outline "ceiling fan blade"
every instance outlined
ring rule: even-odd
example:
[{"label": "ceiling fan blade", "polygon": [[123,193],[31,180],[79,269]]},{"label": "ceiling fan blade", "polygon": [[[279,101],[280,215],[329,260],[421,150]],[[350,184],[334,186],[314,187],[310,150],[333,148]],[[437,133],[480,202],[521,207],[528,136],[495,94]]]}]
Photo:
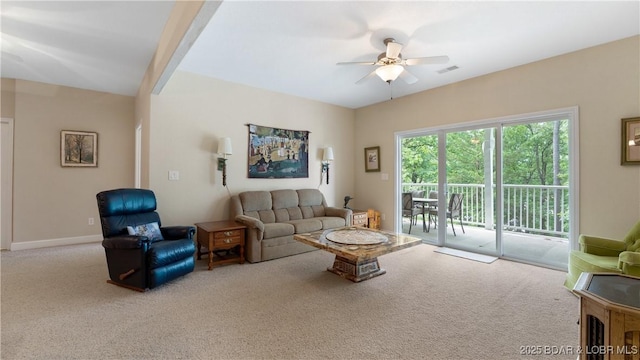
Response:
[{"label": "ceiling fan blade", "polygon": [[417,82],[418,80],[418,78],[409,72],[405,69],[400,73],[399,77],[408,84],[413,84]]},{"label": "ceiling fan blade", "polygon": [[335,65],[375,65],[376,63],[377,62],[370,61],[368,62],[339,62]]},{"label": "ceiling fan blade", "polygon": [[386,56],[387,58],[392,59],[398,58],[399,55],[403,45],[402,44],[391,41],[387,43]]},{"label": "ceiling fan blade", "polygon": [[411,65],[434,64],[441,64],[446,63],[450,60],[448,56],[433,56],[431,57],[426,57],[407,59],[403,61],[403,64],[411,66]]},{"label": "ceiling fan blade", "polygon": [[371,78],[376,76],[376,74],[375,70],[374,70],[356,82],[355,84],[361,84],[366,81],[370,79]]}]

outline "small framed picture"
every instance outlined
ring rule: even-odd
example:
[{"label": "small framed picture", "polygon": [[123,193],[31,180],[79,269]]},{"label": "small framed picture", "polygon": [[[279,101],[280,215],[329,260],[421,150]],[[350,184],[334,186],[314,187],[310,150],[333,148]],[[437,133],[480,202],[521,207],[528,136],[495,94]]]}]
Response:
[{"label": "small framed picture", "polygon": [[364,149],[365,154],[365,172],[380,172],[380,149],[379,145],[374,147],[369,147]]},{"label": "small framed picture", "polygon": [[61,157],[61,167],[97,167],[98,155],[98,134],[93,132],[62,130],[61,133],[60,147]]},{"label": "small framed picture", "polygon": [[621,120],[622,124],[621,130],[621,165],[640,165],[640,116],[635,118],[625,118]]}]

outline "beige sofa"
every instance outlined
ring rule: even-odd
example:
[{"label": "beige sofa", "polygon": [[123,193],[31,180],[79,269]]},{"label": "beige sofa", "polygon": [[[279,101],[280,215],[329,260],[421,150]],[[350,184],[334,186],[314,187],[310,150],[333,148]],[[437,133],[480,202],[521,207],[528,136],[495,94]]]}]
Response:
[{"label": "beige sofa", "polygon": [[242,223],[247,226],[245,253],[245,258],[252,263],[268,260],[315,250],[315,248],[292,239],[294,234],[305,233],[351,225],[352,210],[348,209],[328,207],[322,193],[316,189],[307,189],[295,190],[287,189],[268,191],[249,191],[240,193],[231,197],[230,212],[230,218]]}]

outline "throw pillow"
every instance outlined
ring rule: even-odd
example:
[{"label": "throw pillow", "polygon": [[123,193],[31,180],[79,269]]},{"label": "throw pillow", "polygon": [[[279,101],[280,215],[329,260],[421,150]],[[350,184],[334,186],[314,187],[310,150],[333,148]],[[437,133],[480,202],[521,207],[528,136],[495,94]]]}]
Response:
[{"label": "throw pillow", "polygon": [[129,235],[147,236],[152,242],[163,240],[163,238],[157,222],[149,223],[148,224],[138,225],[134,227],[130,226],[127,226],[127,230]]}]

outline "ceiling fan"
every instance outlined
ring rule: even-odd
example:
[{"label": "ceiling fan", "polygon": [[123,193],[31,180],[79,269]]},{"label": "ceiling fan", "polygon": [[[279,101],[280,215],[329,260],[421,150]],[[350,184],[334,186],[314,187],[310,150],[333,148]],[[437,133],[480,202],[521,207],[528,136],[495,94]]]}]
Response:
[{"label": "ceiling fan", "polygon": [[449,62],[449,56],[440,56],[424,57],[408,59],[403,59],[400,52],[402,48],[403,44],[395,42],[394,38],[387,38],[383,41],[386,47],[386,52],[379,54],[376,61],[360,62],[340,62],[336,65],[374,65],[378,66],[375,70],[356,82],[357,85],[376,75],[389,84],[394,81],[399,77],[403,79],[406,83],[411,84],[417,82],[418,78],[406,70],[403,66],[408,66],[428,64],[440,64]]}]

